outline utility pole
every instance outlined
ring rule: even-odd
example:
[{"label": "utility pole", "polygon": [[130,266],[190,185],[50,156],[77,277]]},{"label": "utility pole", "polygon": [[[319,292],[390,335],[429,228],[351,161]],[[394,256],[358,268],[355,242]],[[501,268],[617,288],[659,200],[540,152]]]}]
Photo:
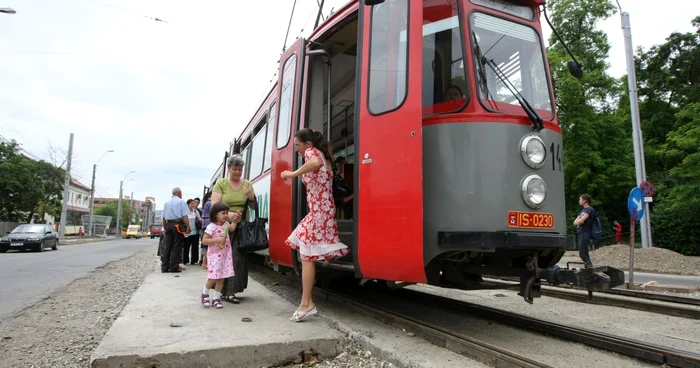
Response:
[{"label": "utility pole", "polygon": [[[130,203],[130,207],[132,214],[131,212],[131,217],[129,221],[129,225],[133,220],[134,212],[134,206],[133,191],[131,192]],[[139,215],[137,214],[136,214],[137,216]]]},{"label": "utility pole", "polygon": [[[636,186],[640,186],[642,182],[646,181],[646,175],[644,153],[643,138],[640,121],[637,90],[637,85],[631,31],[631,26],[629,13],[623,11],[617,2],[621,12],[621,22],[624,38],[628,77],[628,84],[632,124],[632,134],[635,162]],[[652,247],[649,206],[645,201],[644,206],[645,215],[640,222],[641,228],[642,248],[648,248]]]},{"label": "utility pole", "polygon": [[94,164],[93,167],[92,181],[91,188],[90,202],[89,205],[90,217],[88,233],[89,237],[94,235],[94,222],[93,224],[94,219],[93,217],[94,211],[94,207],[93,209],[94,203],[95,181],[96,171],[96,164]]},{"label": "utility pole", "polygon": [[119,196],[118,201],[118,209],[117,216],[116,229],[117,233],[116,236],[117,238],[121,237],[121,231],[120,227],[122,208],[122,200],[123,190],[122,192],[123,185],[123,181],[121,181],[120,184]]},{"label": "utility pole", "polygon": [[65,179],[64,190],[62,205],[61,217],[59,234],[59,238],[65,239],[65,233],[67,218],[68,203],[69,191],[71,180],[71,173],[70,173],[72,161],[72,157],[74,134],[70,133],[68,154],[67,161],[67,167]]}]

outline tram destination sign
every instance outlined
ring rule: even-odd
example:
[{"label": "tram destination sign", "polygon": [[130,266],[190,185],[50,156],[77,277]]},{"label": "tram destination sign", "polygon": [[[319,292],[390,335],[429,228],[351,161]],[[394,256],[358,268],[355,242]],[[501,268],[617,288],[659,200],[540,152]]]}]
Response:
[{"label": "tram destination sign", "polygon": [[529,228],[552,229],[554,228],[554,218],[552,214],[544,213],[527,212],[513,211],[509,211],[507,218],[507,227],[512,228]]}]

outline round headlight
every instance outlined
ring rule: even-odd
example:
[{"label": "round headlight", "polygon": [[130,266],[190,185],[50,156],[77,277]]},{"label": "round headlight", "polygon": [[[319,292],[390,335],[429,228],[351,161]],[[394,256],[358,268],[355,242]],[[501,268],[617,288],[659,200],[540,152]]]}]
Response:
[{"label": "round headlight", "polygon": [[528,176],[523,180],[521,188],[523,198],[527,205],[533,208],[540,208],[546,199],[547,192],[545,183],[543,179],[539,176],[534,174]]},{"label": "round headlight", "polygon": [[520,148],[522,157],[526,164],[532,168],[538,169],[544,165],[547,154],[545,143],[538,135],[527,135],[522,139]]}]

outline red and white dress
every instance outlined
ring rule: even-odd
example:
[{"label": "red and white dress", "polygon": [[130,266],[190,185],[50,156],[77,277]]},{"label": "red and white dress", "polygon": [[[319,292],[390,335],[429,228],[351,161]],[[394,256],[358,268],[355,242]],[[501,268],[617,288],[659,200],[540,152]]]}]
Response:
[{"label": "red and white dress", "polygon": [[289,246],[300,252],[302,261],[316,261],[345,255],[349,253],[348,247],[340,242],[335,214],[336,210],[332,192],[333,173],[328,168],[321,152],[315,148],[310,148],[305,151],[306,162],[313,157],[318,157],[324,165],[319,169],[302,175],[302,181],[306,187],[309,212],[298,225],[286,241]]}]

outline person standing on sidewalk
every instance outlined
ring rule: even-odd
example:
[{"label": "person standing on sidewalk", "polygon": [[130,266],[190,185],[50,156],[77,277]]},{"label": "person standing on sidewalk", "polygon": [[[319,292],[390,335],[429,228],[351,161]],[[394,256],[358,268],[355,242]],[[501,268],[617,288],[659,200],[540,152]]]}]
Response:
[{"label": "person standing on sidewalk", "polygon": [[[188,230],[188,216],[189,210],[187,204],[182,199],[182,192],[179,187],[175,187],[172,191],[173,197],[165,203],[162,215],[162,221],[165,232],[165,243],[164,248],[161,254],[161,270],[163,273],[168,272],[181,272],[182,270],[179,265],[181,260],[184,237],[180,232],[186,233]],[[176,225],[180,228],[178,232]]]},{"label": "person standing on sidewalk", "polygon": [[[230,238],[230,234],[235,231],[237,225],[240,221],[241,217],[241,213],[237,212],[232,215],[232,224],[227,221],[229,217],[229,206],[221,201],[212,206],[210,213],[212,221],[205,229],[202,244],[207,245],[208,275],[201,296],[201,303],[204,308],[208,307],[212,305],[217,309],[223,308],[221,301],[222,292],[225,280],[235,275],[233,263],[232,246]],[[214,296],[210,303],[209,296],[209,290],[215,287]]]},{"label": "person standing on sidewalk", "polygon": [[[210,198],[213,192],[209,191],[204,195],[203,200],[204,204],[202,210],[202,228],[206,229],[210,222],[210,216],[211,208],[212,204]],[[203,268],[207,268],[207,246],[204,245],[203,242],[200,242],[201,246],[200,251],[200,258],[199,263]],[[202,238],[204,234],[204,231],[202,231]]]},{"label": "person standing on sidewalk", "polygon": [[198,262],[199,244],[199,236],[197,223],[201,223],[201,219],[198,211],[196,207],[198,203],[196,200],[188,199],[187,203],[189,211],[188,214],[188,223],[190,231],[186,236],[184,240],[184,244],[182,252],[183,258],[183,264],[187,265],[189,263],[194,266]]},{"label": "person standing on sidewalk", "polygon": [[587,268],[593,267],[589,253],[589,244],[591,240],[591,234],[593,227],[593,221],[595,221],[595,211],[591,206],[593,201],[591,196],[587,194],[582,194],[579,199],[579,203],[583,208],[577,218],[575,219],[573,224],[577,226],[577,233],[579,253],[580,257],[585,264]]}]

